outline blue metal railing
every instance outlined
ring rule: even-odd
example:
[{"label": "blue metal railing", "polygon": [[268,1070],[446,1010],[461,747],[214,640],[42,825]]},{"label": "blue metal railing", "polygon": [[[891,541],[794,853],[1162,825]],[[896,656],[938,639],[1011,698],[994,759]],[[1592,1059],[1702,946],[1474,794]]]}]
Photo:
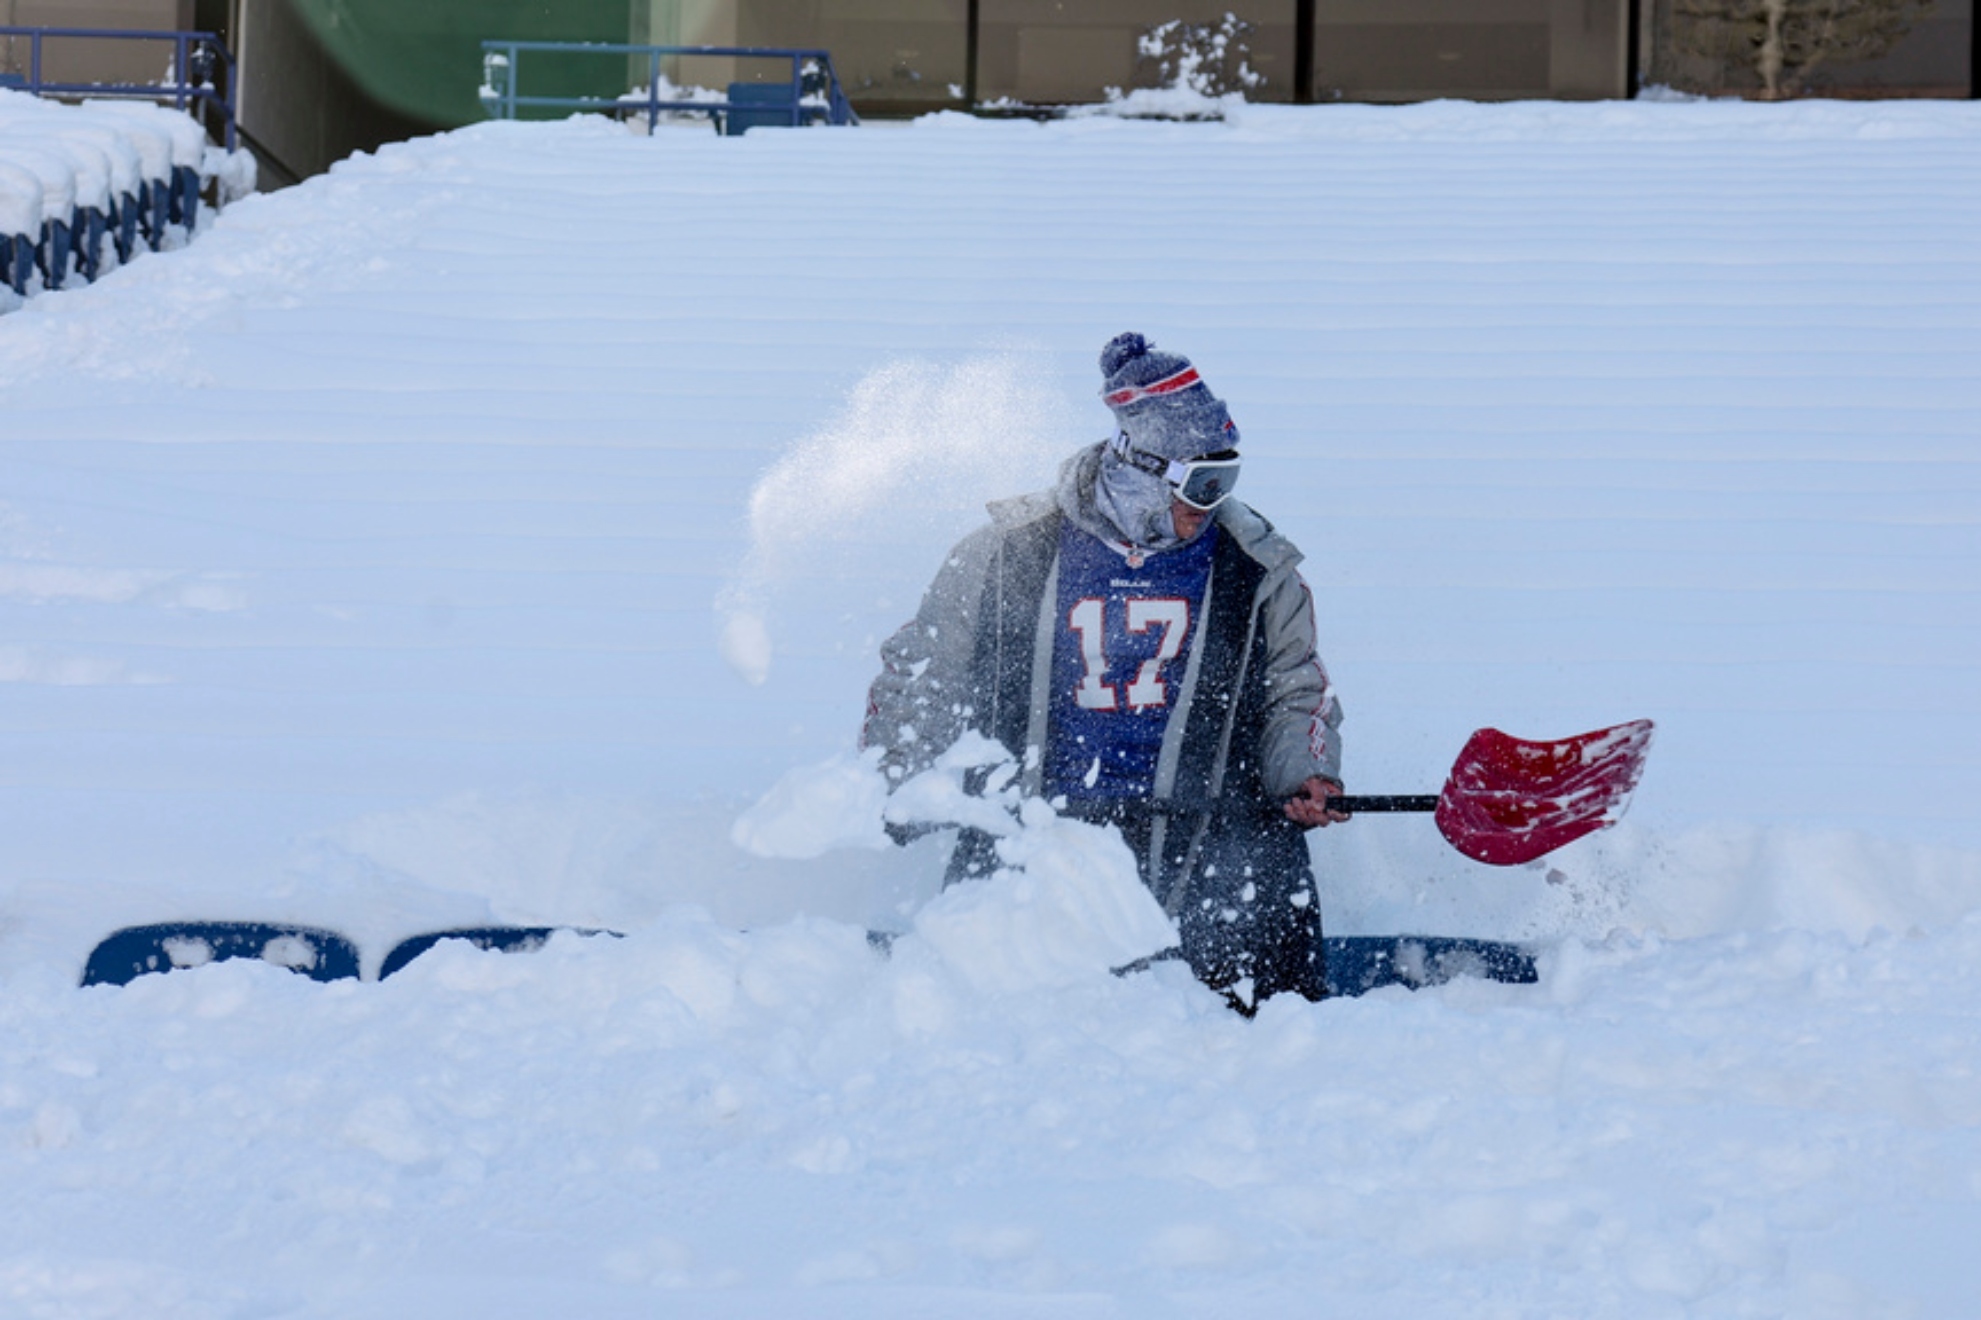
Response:
[{"label": "blue metal railing", "polygon": [[[620,44],[485,40],[482,103],[492,118],[514,119],[521,108],[542,108],[625,113],[643,111],[651,135],[662,112],[699,112],[722,118],[741,116],[754,126],[780,122],[799,127],[820,120],[836,126],[858,123],[826,50],[748,47],[624,45]],[[523,51],[647,58],[646,98],[525,96],[519,93],[519,59]],[[763,101],[737,91],[750,84],[732,84],[727,98],[716,100],[661,100],[661,59],[682,56],[789,60],[789,97]],[[765,90],[787,84],[762,84]]]},{"label": "blue metal railing", "polygon": [[[24,79],[7,79],[5,85],[38,95],[119,97],[169,101],[179,110],[217,108],[223,119],[223,143],[230,152],[236,148],[233,61],[220,39],[213,33],[197,31],[148,31],[0,26],[0,38],[28,37],[30,44],[29,69]],[[78,83],[52,82],[43,77],[43,43],[46,38],[158,41],[174,44],[173,79],[157,83]]]}]

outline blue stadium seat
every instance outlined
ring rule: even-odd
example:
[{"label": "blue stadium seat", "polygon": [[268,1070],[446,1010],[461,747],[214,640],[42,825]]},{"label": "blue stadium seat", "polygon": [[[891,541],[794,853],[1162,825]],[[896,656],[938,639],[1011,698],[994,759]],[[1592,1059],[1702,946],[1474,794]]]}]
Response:
[{"label": "blue stadium seat", "polygon": [[1444,983],[1458,976],[1470,976],[1514,984],[1532,984],[1539,980],[1533,953],[1520,945],[1507,942],[1461,938],[1406,936],[1325,937],[1327,986],[1331,996],[1355,996],[1384,986],[1401,985],[1411,989]]},{"label": "blue stadium seat", "polygon": [[741,135],[754,127],[780,127],[793,126],[793,112],[799,97],[799,87],[793,83],[751,83],[735,82],[728,85],[727,98],[736,108],[718,115],[723,136]]},{"label": "blue stadium seat", "polygon": [[[1444,983],[1458,977],[1472,977],[1512,984],[1534,984],[1540,979],[1533,951],[1514,942],[1465,938],[1401,935],[1324,937],[1326,995],[1332,998],[1353,997],[1392,985],[1413,990]],[[1145,970],[1155,963],[1182,959],[1181,949],[1173,948],[1115,969],[1117,976]],[[871,931],[868,940],[885,953],[887,945],[877,941]]]},{"label": "blue stadium seat", "polygon": [[462,940],[482,949],[509,952],[524,952],[537,950],[559,929],[574,929],[579,935],[590,936],[605,934],[620,938],[619,932],[582,928],[499,926],[449,929],[410,937],[397,944],[387,955],[378,972],[378,980],[386,979],[444,940]]},{"label": "blue stadium seat", "polygon": [[139,193],[126,192],[115,201],[111,219],[111,235],[120,265],[129,262],[133,254],[138,233],[139,214],[141,207]]},{"label": "blue stadium seat", "polygon": [[332,931],[314,927],[256,922],[221,921],[213,922],[174,922],[121,929],[102,941],[90,954],[81,982],[84,987],[99,984],[123,985],[140,976],[242,957],[266,960],[319,981],[356,978],[359,974],[358,951],[349,939]]},{"label": "blue stadium seat", "polygon": [[102,210],[93,207],[78,209],[72,231],[72,237],[75,267],[87,282],[94,282],[100,273],[103,240],[108,227],[108,218]]},{"label": "blue stadium seat", "polygon": [[173,170],[171,182],[169,212],[171,222],[185,227],[190,232],[194,228],[199,204],[200,182],[198,171],[191,166],[177,165]]},{"label": "blue stadium seat", "polygon": [[141,208],[145,238],[152,251],[159,251],[171,217],[170,180],[148,180],[147,193]]},{"label": "blue stadium seat", "polygon": [[32,239],[24,235],[8,235],[0,238],[0,279],[18,295],[26,296],[28,279],[34,268],[35,246]]},{"label": "blue stadium seat", "polygon": [[60,220],[50,219],[44,221],[38,253],[38,264],[42,272],[44,287],[50,290],[60,289],[65,281],[72,243],[69,224]]}]

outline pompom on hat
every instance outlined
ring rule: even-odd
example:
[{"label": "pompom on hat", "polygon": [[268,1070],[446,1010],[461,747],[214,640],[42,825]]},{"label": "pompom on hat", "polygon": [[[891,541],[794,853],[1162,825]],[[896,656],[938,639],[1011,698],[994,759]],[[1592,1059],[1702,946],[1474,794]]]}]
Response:
[{"label": "pompom on hat", "polygon": [[1224,403],[1213,395],[1187,358],[1155,348],[1142,335],[1131,332],[1116,336],[1102,349],[1099,361],[1104,380],[1101,396],[1134,449],[1170,461],[1186,461],[1239,446],[1239,435]]}]

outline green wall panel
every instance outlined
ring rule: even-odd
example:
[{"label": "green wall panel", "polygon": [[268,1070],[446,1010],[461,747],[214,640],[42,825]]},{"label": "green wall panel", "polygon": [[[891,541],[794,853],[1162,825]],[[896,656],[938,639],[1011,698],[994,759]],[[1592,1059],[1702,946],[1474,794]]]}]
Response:
[{"label": "green wall panel", "polygon": [[[627,42],[630,26],[630,0],[363,0],[296,0],[296,9],[342,67],[382,104],[440,126],[456,126],[485,118],[477,96],[482,76],[481,42],[486,39]],[[528,57],[526,92],[537,96],[615,96],[627,89],[626,60],[599,56],[555,56],[535,54]]]}]

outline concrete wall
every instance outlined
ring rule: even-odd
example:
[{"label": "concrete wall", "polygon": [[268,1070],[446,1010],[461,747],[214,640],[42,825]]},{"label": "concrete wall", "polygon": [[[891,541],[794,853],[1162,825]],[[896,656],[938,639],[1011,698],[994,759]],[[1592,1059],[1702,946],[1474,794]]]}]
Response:
[{"label": "concrete wall", "polygon": [[258,156],[262,188],[278,187],[315,174],[354,152],[433,131],[435,126],[394,112],[373,100],[324,48],[288,0],[235,0],[228,35],[238,63],[237,120],[245,145]]},{"label": "concrete wall", "polygon": [[[747,44],[769,43],[815,45],[828,50],[849,95],[875,107],[891,102],[926,107],[963,104],[954,90],[962,87],[967,77],[968,0],[752,0],[739,6],[739,34]],[[808,21],[812,37],[798,43],[802,21]]]},{"label": "concrete wall", "polygon": [[1292,0],[1087,0],[1075,6],[1053,0],[982,0],[978,90],[985,100],[1007,95],[1024,102],[1095,101],[1108,86],[1125,90],[1155,84],[1155,68],[1138,52],[1138,40],[1151,27],[1174,19],[1190,25],[1215,25],[1229,12],[1250,25],[1248,66],[1265,81],[1245,94],[1256,101],[1291,101],[1295,93],[1295,5]]},{"label": "concrete wall", "polygon": [[1409,101],[1453,96],[1479,99],[1620,97],[1627,94],[1627,4],[1622,0],[1318,0],[1316,26],[1316,95],[1319,100]]},{"label": "concrete wall", "polygon": [[[1315,0],[1314,69],[1317,100],[1406,101],[1432,98],[1617,97],[1628,93],[1628,0]],[[1298,4],[1290,0],[979,0],[978,99],[1043,104],[1100,100],[1106,89],[1155,85],[1156,66],[1137,49],[1142,34],[1169,19],[1210,26],[1231,12],[1248,24],[1249,66],[1265,80],[1245,93],[1255,101],[1292,101],[1296,92]],[[858,106],[869,113],[961,102],[955,91],[967,82],[968,2],[960,0],[647,0],[644,40],[826,46]]]},{"label": "concrete wall", "polygon": [[[646,0],[634,6],[631,41],[664,45],[694,44],[826,49],[848,93],[870,108],[889,103],[920,108],[963,104],[959,90],[967,78],[968,0]],[[767,75],[787,76],[764,62],[684,58],[665,70],[678,81],[711,87]]]}]

